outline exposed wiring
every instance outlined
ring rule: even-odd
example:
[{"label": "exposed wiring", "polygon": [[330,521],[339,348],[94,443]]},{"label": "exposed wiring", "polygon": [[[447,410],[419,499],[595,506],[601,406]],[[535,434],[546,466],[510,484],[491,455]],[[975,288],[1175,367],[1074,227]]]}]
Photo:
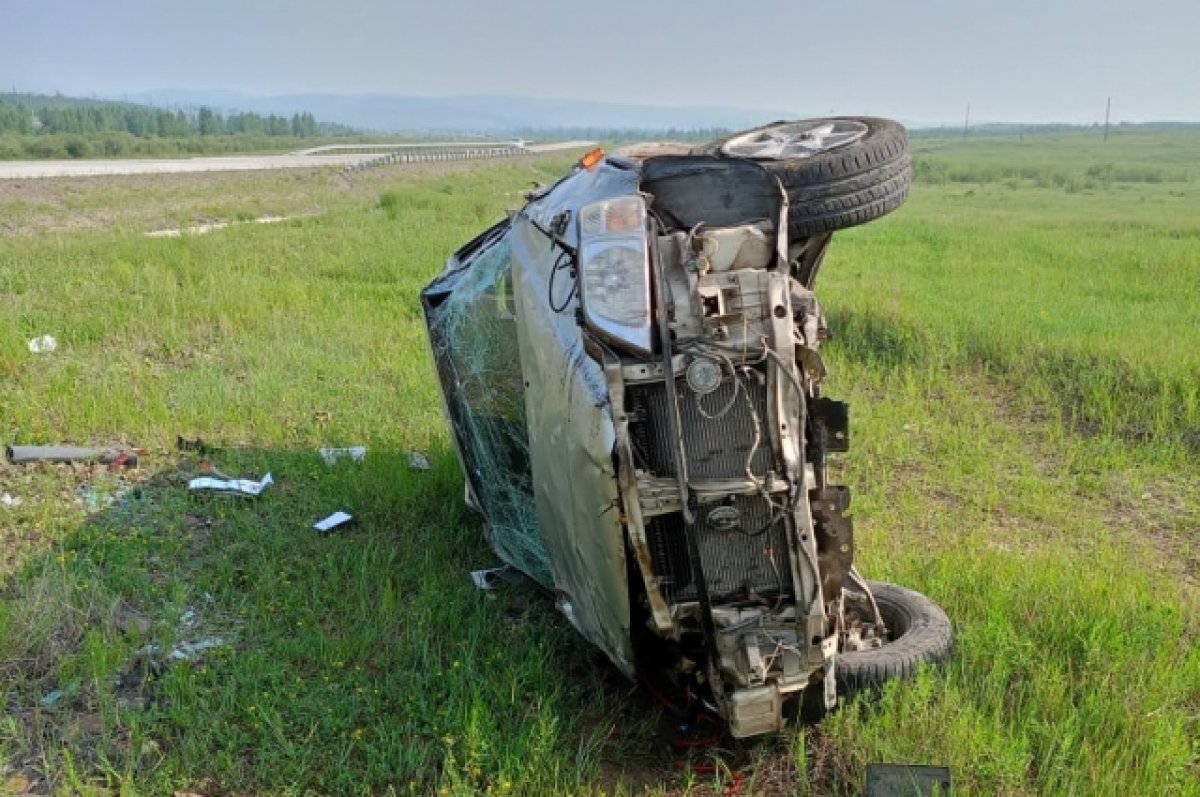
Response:
[{"label": "exposed wiring", "polygon": [[774,507],[769,491],[764,483],[753,472],[752,467],[753,459],[757,454],[762,438],[762,425],[748,391],[742,391],[753,427],[753,439],[744,463],[744,472],[746,476],[756,487],[763,498]]},{"label": "exposed wiring", "polygon": [[[778,611],[783,599],[785,588],[785,582],[784,577],[776,560],[776,553],[774,544],[775,540],[769,540],[764,550],[767,559],[770,563],[775,577],[775,582],[779,587],[779,591],[776,596],[774,611]],[[782,514],[778,517],[782,518]]]},{"label": "exposed wiring", "polygon": [[[551,270],[548,282],[548,293],[547,300],[551,310],[557,314],[568,308],[578,292],[578,279],[575,269],[576,263],[572,252],[564,248],[556,260]],[[570,290],[561,304],[556,304],[554,299],[555,291],[555,280],[560,271],[568,270],[572,272],[572,278]]]},{"label": "exposed wiring", "polygon": [[684,239],[685,261],[685,265],[698,272],[699,268],[698,259],[704,253],[696,251],[694,244],[694,238],[703,225],[703,221],[693,226],[687,233]]},{"label": "exposed wiring", "polygon": [[[710,412],[703,407],[701,394],[696,394],[695,399],[698,413],[708,420],[718,420],[726,415],[733,407],[739,394],[745,390],[737,372],[737,367],[729,357],[714,347],[699,341],[689,341],[679,346],[682,351],[699,351],[699,355],[719,360],[728,370],[734,384],[734,392],[725,406],[714,412]],[[761,363],[765,355],[755,360],[748,360],[743,353],[743,365],[751,365]]]},{"label": "exposed wiring", "polygon": [[[762,536],[768,532],[782,520],[784,516],[781,512],[773,512],[770,519],[754,531],[745,531],[738,529],[739,533],[748,538],[756,538]],[[782,510],[780,506],[771,501],[770,504],[773,510]]]},{"label": "exposed wiring", "polygon": [[536,229],[550,240],[552,244],[569,253],[573,257],[577,256],[578,252],[577,248],[571,246],[557,234],[553,231],[544,227],[524,210],[522,210],[520,215]]},{"label": "exposed wiring", "polygon": [[718,420],[725,416],[733,407],[743,388],[733,363],[729,358],[719,352],[711,352],[712,355],[728,368],[733,384],[733,392],[726,404],[717,411],[710,413],[704,407],[702,401],[703,397],[700,393],[695,393],[695,402],[698,413],[707,420]]},{"label": "exposed wiring", "polygon": [[[696,730],[703,726],[707,732],[703,735],[680,736],[670,742],[671,750],[678,756],[689,755],[694,751],[715,748],[721,741],[721,735],[719,715],[703,700],[693,701],[691,691],[686,692],[686,704],[682,708],[671,701],[646,678],[641,682],[648,695],[669,715]],[[673,761],[674,768],[682,772],[694,775],[716,775],[726,772],[730,782],[722,788],[722,797],[735,797],[743,792],[745,779],[741,773],[721,763],[696,763],[681,757],[676,757]]]},{"label": "exposed wiring", "polygon": [[[753,430],[753,438],[744,466],[744,473],[763,499],[772,508],[772,518],[765,524],[753,532],[740,531],[743,535],[753,538],[766,533],[781,520],[786,508],[774,501],[766,484],[753,472],[752,463],[761,446],[762,438],[762,423],[748,391],[743,384],[744,377],[738,376],[737,367],[729,357],[712,345],[692,340],[679,348],[688,351],[698,350],[701,354],[718,360],[728,368],[733,384],[733,392],[725,406],[713,413],[706,411],[698,394],[695,398],[697,411],[708,420],[718,420],[728,414],[740,396],[745,400]],[[763,362],[771,351],[765,345],[761,352],[755,352],[755,359],[749,359],[750,352],[745,346],[739,351],[746,366]]]},{"label": "exposed wiring", "polygon": [[779,366],[781,371],[786,375],[796,390],[799,397],[803,397],[807,395],[800,382],[789,365],[779,354],[769,347],[765,347],[766,354],[775,360]]},{"label": "exposed wiring", "polygon": [[856,586],[860,587],[863,591],[871,608],[875,622],[881,635],[888,635],[888,630],[880,612],[876,601],[866,581],[857,570],[855,566],[852,565],[849,571],[849,576]]}]

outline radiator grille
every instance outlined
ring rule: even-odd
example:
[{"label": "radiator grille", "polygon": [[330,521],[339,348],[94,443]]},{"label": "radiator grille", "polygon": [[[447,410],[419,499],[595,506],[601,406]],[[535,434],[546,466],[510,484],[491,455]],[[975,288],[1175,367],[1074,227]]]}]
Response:
[{"label": "radiator grille", "polygon": [[[760,496],[733,496],[725,502],[697,507],[693,513],[706,582],[713,600],[745,597],[752,593],[766,596],[792,592],[787,541],[789,519],[774,515],[770,503]],[[690,480],[737,479],[745,477],[746,459],[754,449],[750,471],[763,478],[774,464],[768,435],[766,386],[751,378],[741,381],[742,392],[734,398],[735,382],[727,379],[716,392],[699,398],[703,405],[697,408],[697,397],[682,379],[677,383],[682,428]],[[630,399],[637,422],[630,427],[643,466],[656,476],[671,477],[677,475],[667,393],[664,384],[631,386]],[[683,517],[678,513],[650,518],[646,531],[655,568],[668,602],[695,600],[697,596],[688,557]],[[718,507],[726,519],[736,518],[736,524],[708,522]],[[759,441],[755,450],[755,413],[758,417]],[[730,408],[719,418],[708,418],[726,407]]]},{"label": "radiator grille", "polygon": [[[715,600],[749,597],[752,593],[764,596],[791,593],[790,567],[787,547],[788,519],[777,516],[772,526],[772,507],[760,496],[737,496],[722,504],[698,507],[694,514],[704,572],[710,595]],[[651,518],[647,531],[654,563],[667,600],[671,602],[694,600],[697,596],[687,553],[684,522],[680,513]],[[720,530],[708,522],[709,515],[719,507],[733,508],[740,517],[739,529]]]},{"label": "radiator grille", "polygon": [[[756,414],[759,441],[751,462],[751,472],[761,478],[771,469],[773,458],[769,440],[766,387],[754,379],[740,379],[741,393],[735,397],[736,383],[727,378],[717,390],[708,395],[698,396],[689,388],[685,380],[677,380],[680,413],[690,480],[744,478],[747,457],[753,448],[756,435]],[[667,392],[663,384],[631,387],[630,393],[634,411],[645,420],[635,434],[652,471],[658,476],[673,476],[677,474]],[[729,410],[719,417],[709,417],[721,411],[728,405]]]}]

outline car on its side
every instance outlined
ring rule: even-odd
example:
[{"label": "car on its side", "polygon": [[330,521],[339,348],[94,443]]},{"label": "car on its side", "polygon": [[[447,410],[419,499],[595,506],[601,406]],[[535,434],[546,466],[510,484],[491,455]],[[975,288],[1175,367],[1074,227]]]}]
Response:
[{"label": "car on its side", "polygon": [[547,589],[570,622],[630,678],[651,671],[711,703],[737,738],[777,731],[799,703],[819,713],[835,706],[838,696],[947,658],[953,635],[946,614],[925,596],[899,586],[868,581],[857,571],[849,489],[828,481],[827,458],[849,449],[848,405],[822,395],[827,372],[819,350],[830,333],[813,285],[834,231],[870,221],[900,207],[912,182],[906,132],[898,123],[878,118],[840,117],[775,123],[699,147],[649,144],[608,155],[595,150],[553,186],[535,191],[522,209],[459,249],[422,295],[431,344],[470,504],[484,514],[487,538],[498,556]]}]

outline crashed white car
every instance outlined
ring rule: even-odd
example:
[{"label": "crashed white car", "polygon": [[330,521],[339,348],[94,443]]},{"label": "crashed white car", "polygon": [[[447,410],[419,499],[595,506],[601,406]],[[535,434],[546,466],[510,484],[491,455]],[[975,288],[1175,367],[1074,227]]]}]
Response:
[{"label": "crashed white car", "polygon": [[470,504],[483,513],[489,542],[500,557],[549,590],[569,621],[631,678],[651,671],[708,700],[738,738],[780,730],[798,705],[821,712],[848,693],[939,661],[951,654],[951,626],[942,609],[912,590],[865,580],[854,566],[855,543],[847,488],[827,482],[826,459],[849,448],[848,406],[820,393],[827,376],[819,349],[829,333],[813,284],[833,232],[886,214],[904,202],[912,178],[905,130],[895,122],[873,118],[833,118],[777,123],[694,149],[654,144],[607,156],[594,151],[554,186],[534,192],[525,207],[460,249],[422,295],[432,348]]}]

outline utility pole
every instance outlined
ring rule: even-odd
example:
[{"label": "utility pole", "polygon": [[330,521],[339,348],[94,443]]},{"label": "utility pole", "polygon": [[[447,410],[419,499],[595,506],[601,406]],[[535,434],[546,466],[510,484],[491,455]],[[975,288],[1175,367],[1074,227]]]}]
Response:
[{"label": "utility pole", "polygon": [[1106,104],[1104,134],[1104,142],[1106,143],[1108,139],[1110,118],[1111,102],[1111,96],[1108,96]]},{"label": "utility pole", "polygon": [[970,103],[968,102],[965,115],[963,133],[964,138],[968,136],[969,127],[970,121]]}]

